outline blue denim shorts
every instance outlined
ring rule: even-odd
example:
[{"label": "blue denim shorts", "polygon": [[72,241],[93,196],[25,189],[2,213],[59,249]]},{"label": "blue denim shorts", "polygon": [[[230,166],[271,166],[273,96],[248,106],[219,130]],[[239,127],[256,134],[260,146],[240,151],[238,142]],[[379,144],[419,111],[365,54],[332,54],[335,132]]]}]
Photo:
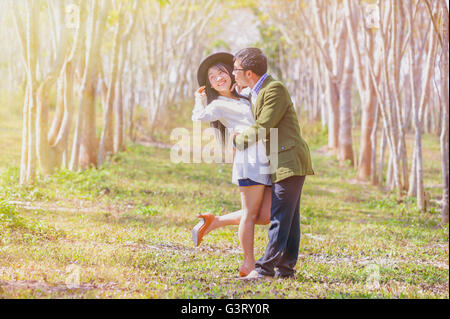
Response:
[{"label": "blue denim shorts", "polygon": [[248,178],[244,179],[238,179],[239,186],[246,186],[263,185],[268,186],[270,185],[261,184],[263,183],[256,182]]}]

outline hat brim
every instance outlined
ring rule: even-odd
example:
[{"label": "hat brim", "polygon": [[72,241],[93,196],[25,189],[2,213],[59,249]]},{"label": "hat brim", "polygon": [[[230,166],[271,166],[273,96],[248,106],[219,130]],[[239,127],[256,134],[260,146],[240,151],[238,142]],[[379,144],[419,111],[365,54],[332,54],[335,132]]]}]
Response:
[{"label": "hat brim", "polygon": [[207,73],[210,67],[218,63],[223,63],[230,66],[232,69],[234,65],[233,59],[235,58],[232,54],[225,52],[219,52],[210,55],[203,60],[200,65],[197,72],[197,78],[199,86],[205,86],[206,84],[207,77]]}]

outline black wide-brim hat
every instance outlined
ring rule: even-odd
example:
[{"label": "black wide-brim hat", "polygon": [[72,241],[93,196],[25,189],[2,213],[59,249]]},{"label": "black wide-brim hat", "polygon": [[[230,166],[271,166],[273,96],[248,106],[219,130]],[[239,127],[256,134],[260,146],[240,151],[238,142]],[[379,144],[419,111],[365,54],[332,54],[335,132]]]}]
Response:
[{"label": "black wide-brim hat", "polygon": [[207,73],[210,67],[211,67],[218,63],[223,63],[230,66],[233,70],[234,63],[233,61],[234,57],[232,54],[225,52],[218,52],[210,55],[203,60],[200,65],[197,72],[197,78],[199,86],[204,86],[206,85],[207,77]]}]

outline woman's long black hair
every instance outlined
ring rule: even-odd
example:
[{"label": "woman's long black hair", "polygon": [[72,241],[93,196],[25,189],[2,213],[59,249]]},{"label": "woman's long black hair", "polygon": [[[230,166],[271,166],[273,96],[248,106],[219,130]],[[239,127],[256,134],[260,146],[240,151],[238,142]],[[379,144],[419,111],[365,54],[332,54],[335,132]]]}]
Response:
[{"label": "woman's long black hair", "polygon": [[[222,148],[224,151],[226,134],[225,133],[225,126],[218,120],[216,121],[210,122],[210,126],[218,130],[218,135],[216,137]],[[206,89],[207,105],[220,96],[219,92],[212,87],[208,76],[207,78]],[[231,86],[233,86],[235,82],[235,78],[232,73],[233,71],[232,67],[226,64],[220,62],[210,67],[216,67],[220,70],[224,72],[228,73],[231,79]],[[232,90],[232,95],[241,99],[243,96],[239,95],[235,90]]]}]

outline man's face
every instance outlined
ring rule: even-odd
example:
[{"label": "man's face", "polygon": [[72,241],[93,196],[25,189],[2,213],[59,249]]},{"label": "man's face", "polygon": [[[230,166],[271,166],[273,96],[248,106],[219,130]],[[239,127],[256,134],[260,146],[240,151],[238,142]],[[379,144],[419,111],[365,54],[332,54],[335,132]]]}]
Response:
[{"label": "man's face", "polygon": [[248,87],[250,83],[249,84],[249,79],[247,74],[248,70],[244,70],[242,67],[241,62],[239,59],[235,59],[237,60],[234,63],[234,67],[233,74],[235,78],[236,83],[241,87]]}]

